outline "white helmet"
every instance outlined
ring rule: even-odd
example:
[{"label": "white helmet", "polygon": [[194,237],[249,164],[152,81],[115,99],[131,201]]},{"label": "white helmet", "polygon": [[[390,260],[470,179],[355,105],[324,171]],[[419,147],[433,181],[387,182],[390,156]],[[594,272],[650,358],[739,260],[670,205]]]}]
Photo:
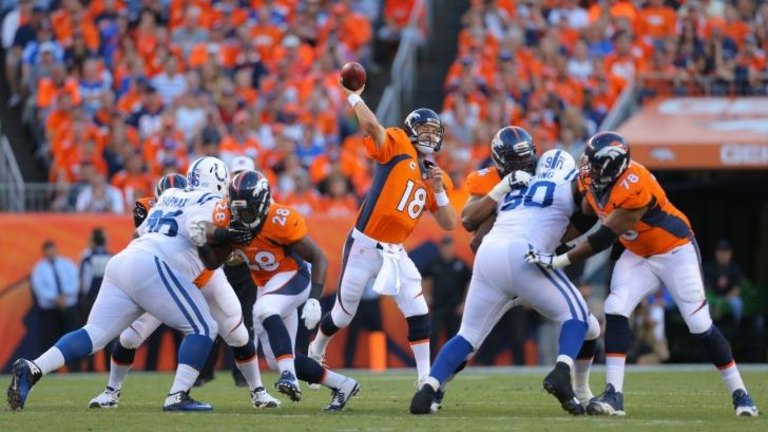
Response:
[{"label": "white helmet", "polygon": [[213,192],[222,195],[227,195],[228,191],[227,189],[230,176],[229,171],[225,163],[220,159],[213,157],[202,157],[195,160],[191,165],[187,172],[187,178],[189,183],[189,187],[193,190],[203,190]]},{"label": "white helmet", "polygon": [[537,177],[545,176],[547,178],[562,180],[566,179],[571,180],[572,174],[576,175],[576,166],[574,158],[568,152],[563,150],[554,149],[547,151],[540,156],[537,163],[535,172]]}]

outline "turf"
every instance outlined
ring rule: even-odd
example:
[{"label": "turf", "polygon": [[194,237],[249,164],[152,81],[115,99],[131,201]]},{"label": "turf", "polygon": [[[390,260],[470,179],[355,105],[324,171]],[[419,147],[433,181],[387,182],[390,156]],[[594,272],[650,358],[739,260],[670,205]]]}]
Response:
[{"label": "turf", "polygon": [[[331,399],[326,389],[314,391],[304,387],[305,400],[295,404],[285,401],[282,408],[274,410],[257,410],[250,407],[247,390],[234,387],[228,374],[220,373],[216,380],[193,392],[193,397],[214,404],[214,413],[165,414],[159,409],[172,378],[169,374],[132,374],[125,385],[120,407],[113,410],[87,410],[87,402],[102,390],[105,383],[105,375],[63,375],[47,377],[38,383],[23,412],[0,411],[0,431],[189,431],[214,431],[218,432],[291,430],[340,432],[364,430],[379,431],[583,431],[711,431],[726,432],[749,431],[768,431],[768,418],[735,418],[730,399],[717,373],[706,368],[681,369],[630,370],[625,387],[630,392],[625,401],[628,416],[621,418],[589,417],[574,418],[562,411],[554,398],[541,390],[541,380],[546,372],[542,369],[468,370],[451,385],[443,408],[438,414],[418,417],[408,414],[408,405],[414,390],[414,371],[396,371],[378,375],[359,371],[349,372],[361,382],[362,392],[351,401],[343,413],[323,414],[320,409]],[[759,407],[768,403],[768,368],[757,368],[745,371],[743,375]],[[592,386],[595,390],[602,386],[603,373],[598,371],[592,376]],[[276,375],[264,374],[265,382],[272,383]],[[0,376],[3,387],[11,380],[8,376]]]}]

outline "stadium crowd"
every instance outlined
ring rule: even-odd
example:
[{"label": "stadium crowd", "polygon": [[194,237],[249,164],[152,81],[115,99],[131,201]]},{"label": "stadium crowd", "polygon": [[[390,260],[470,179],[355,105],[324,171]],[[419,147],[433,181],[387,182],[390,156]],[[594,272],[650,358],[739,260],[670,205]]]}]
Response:
[{"label": "stadium crowd", "polygon": [[[20,0],[3,19],[3,43],[7,50],[5,70],[13,93],[11,105],[26,103],[26,118],[35,133],[39,154],[49,167],[49,182],[57,184],[52,210],[125,212],[136,198],[150,193],[152,182],[165,172],[184,171],[189,160],[199,155],[218,155],[228,162],[237,156],[247,156],[271,179],[282,201],[306,213],[352,214],[370,182],[373,166],[362,154],[361,137],[336,84],[339,66],[352,59],[371,67],[373,37],[391,42],[408,20],[414,0],[146,0],[138,3],[119,0]],[[458,39],[458,55],[445,78],[445,97],[442,109],[447,144],[437,160],[450,173],[456,186],[455,205],[464,203],[463,178],[469,171],[490,163],[488,142],[503,125],[516,124],[531,130],[541,152],[558,146],[579,157],[585,139],[594,133],[630,80],[641,80],[641,95],[734,92],[765,93],[766,63],[763,50],[768,44],[768,3],[751,1],[502,0],[472,0]]]}]

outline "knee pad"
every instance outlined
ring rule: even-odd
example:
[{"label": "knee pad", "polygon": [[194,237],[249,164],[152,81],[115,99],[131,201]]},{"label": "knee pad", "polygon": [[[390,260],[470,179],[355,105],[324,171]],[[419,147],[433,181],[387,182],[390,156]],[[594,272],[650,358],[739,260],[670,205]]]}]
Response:
[{"label": "knee pad", "polygon": [[139,348],[145,339],[131,326],[127,328],[120,334],[119,339],[119,344],[125,348],[134,350]]},{"label": "knee pad", "polygon": [[398,306],[401,310],[403,314],[406,318],[416,316],[427,315],[429,312],[428,306],[425,299],[423,295],[419,295],[418,297],[414,298],[410,298],[402,302],[398,302]]},{"label": "knee pad", "polygon": [[117,341],[114,345],[112,350],[111,359],[114,363],[121,365],[132,365],[136,354],[136,349],[126,348],[128,347],[123,346],[121,342]]},{"label": "knee pad", "polygon": [[263,321],[271,316],[275,315],[280,316],[280,311],[268,304],[261,303],[261,304],[257,301],[254,306],[253,313],[254,322],[258,322],[263,323]]},{"label": "knee pad", "polygon": [[710,315],[708,306],[705,301],[697,312],[695,308],[692,314],[687,313],[683,308],[679,308],[682,314],[691,334],[696,335],[704,333],[708,331],[713,326],[713,322]]},{"label": "knee pad", "polygon": [[733,361],[733,357],[729,343],[723,335],[715,325],[711,325],[709,329],[702,333],[698,334],[693,334],[695,338],[702,342],[712,363],[718,368],[722,368],[729,365]]},{"label": "knee pad", "polygon": [[431,331],[431,323],[428,314],[422,314],[424,315],[412,316],[406,318],[408,325],[408,335],[407,337],[409,342],[414,342],[426,340],[429,340]]},{"label": "knee pad", "polygon": [[604,313],[607,315],[623,315],[625,316],[629,314],[625,310],[626,306],[624,303],[623,299],[618,296],[613,294],[609,294],[605,301],[604,306]]},{"label": "knee pad", "polygon": [[354,317],[354,313],[351,314],[344,310],[339,303],[338,299],[330,313],[330,316],[334,325],[338,328],[345,328],[349,326]]},{"label": "knee pad", "polygon": [[223,330],[221,336],[224,340],[227,345],[231,347],[240,347],[248,343],[249,339],[249,335],[247,330],[241,320],[237,325],[232,331]]},{"label": "knee pad", "polygon": [[256,357],[256,349],[255,345],[252,341],[248,340],[245,344],[238,346],[232,346],[232,349],[235,360],[238,363],[248,362]]},{"label": "knee pad", "polygon": [[606,354],[626,354],[628,350],[630,341],[630,336],[628,318],[622,315],[608,315],[607,313],[606,318],[607,324],[605,338],[605,350]]},{"label": "knee pad", "polygon": [[594,315],[590,314],[588,320],[588,330],[584,340],[593,340],[597,339],[600,335],[601,330],[599,322]]}]

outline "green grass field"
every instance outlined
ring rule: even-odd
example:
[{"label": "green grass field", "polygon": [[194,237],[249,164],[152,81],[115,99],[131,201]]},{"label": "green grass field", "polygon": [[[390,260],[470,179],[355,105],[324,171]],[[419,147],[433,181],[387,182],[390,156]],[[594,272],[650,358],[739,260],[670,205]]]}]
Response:
[{"label": "green grass field", "polygon": [[[671,369],[630,370],[624,386],[629,393],[624,402],[628,415],[622,418],[571,417],[561,410],[555,399],[541,390],[541,381],[545,373],[542,369],[469,370],[452,383],[443,408],[438,414],[420,417],[409,415],[407,406],[414,391],[415,372],[395,371],[378,375],[360,371],[349,372],[360,381],[362,389],[342,413],[326,414],[320,410],[330,400],[329,391],[304,389],[305,399],[298,403],[284,402],[282,409],[258,410],[251,408],[247,390],[233,386],[229,373],[219,373],[217,379],[202,388],[192,391],[195,398],[214,404],[214,413],[163,413],[160,409],[172,375],[133,373],[125,383],[120,407],[113,410],[90,410],[86,408],[88,401],[102,390],[106,379],[104,375],[63,375],[47,377],[36,386],[23,412],[10,412],[7,407],[0,411],[0,431],[208,431],[224,432],[289,430],[342,432],[363,430],[378,431],[593,431],[715,431],[719,432],[768,431],[768,418],[735,418],[730,398],[716,371],[707,368]],[[753,368],[742,373],[758,406],[765,407],[768,402],[768,368]],[[593,391],[602,387],[604,374],[598,370],[592,377]],[[10,376],[0,376],[3,389],[10,381]],[[265,374],[265,383],[274,382],[275,374]]]}]

